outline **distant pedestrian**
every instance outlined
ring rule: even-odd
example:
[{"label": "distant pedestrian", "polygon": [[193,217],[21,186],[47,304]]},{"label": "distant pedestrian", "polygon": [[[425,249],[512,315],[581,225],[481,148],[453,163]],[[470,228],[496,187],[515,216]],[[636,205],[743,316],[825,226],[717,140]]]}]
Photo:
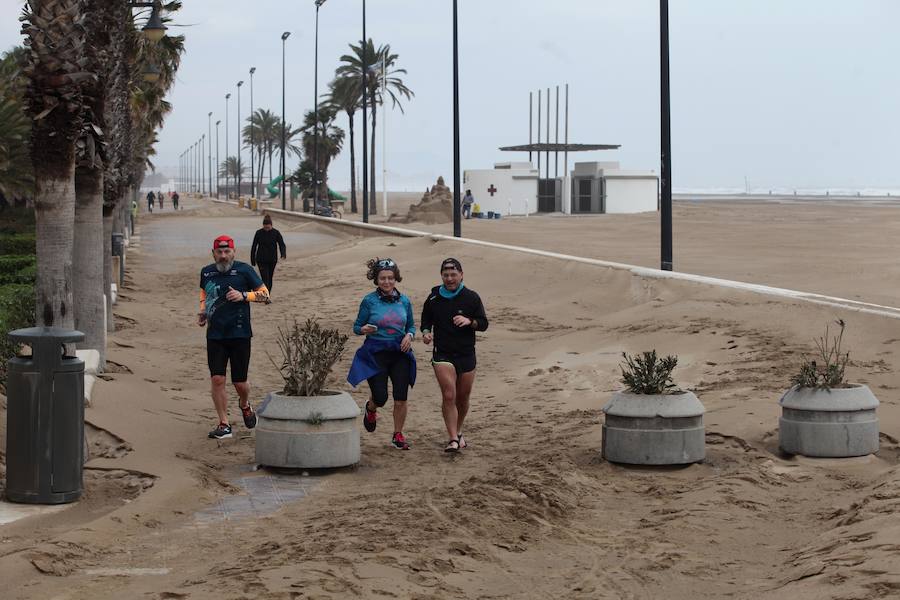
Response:
[{"label": "distant pedestrian", "polygon": [[147,195],[148,212],[151,213],[153,212],[154,203],[155,199],[155,195],[153,191],[151,190]]},{"label": "distant pedestrian", "polygon": [[250,257],[251,265],[258,267],[260,276],[270,292],[273,287],[273,281],[274,271],[278,260],[279,252],[282,259],[286,259],[286,246],[281,233],[273,228],[271,216],[266,214],[263,220],[263,227],[256,231],[251,247]]},{"label": "distant pedestrian", "polygon": [[462,212],[465,219],[470,219],[472,212],[472,208],[475,202],[475,199],[470,189],[467,189],[465,194],[462,200]]},{"label": "distant pedestrian", "polygon": [[178,210],[179,208],[179,199],[180,199],[179,195],[176,191],[172,193],[172,200],[174,208],[174,210]]},{"label": "distant pedestrian", "polygon": [[161,190],[157,195],[157,197],[159,205],[160,210],[163,210],[164,206],[164,196]]},{"label": "distant pedestrian", "polygon": [[138,204],[136,200],[133,200],[132,202],[130,214],[130,231],[131,235],[134,235],[134,231],[135,223],[137,217],[138,211]]},{"label": "distant pedestrian", "polygon": [[232,383],[239,397],[239,404],[245,425],[249,430],[255,427],[257,418],[249,400],[250,387],[248,381],[252,336],[250,302],[269,302],[269,292],[254,270],[247,264],[234,260],[235,252],[234,240],[225,234],[214,239],[212,252],[215,262],[204,267],[200,275],[200,309],[198,315],[198,326],[206,326],[207,356],[211,380],[211,393],[219,424],[207,435],[211,439],[232,438],[232,430],[229,424],[225,383],[226,368],[230,362]]}]

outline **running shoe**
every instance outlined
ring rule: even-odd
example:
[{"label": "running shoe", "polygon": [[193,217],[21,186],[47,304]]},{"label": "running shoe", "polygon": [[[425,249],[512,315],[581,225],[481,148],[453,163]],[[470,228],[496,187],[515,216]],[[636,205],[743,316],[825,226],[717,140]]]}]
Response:
[{"label": "running shoe", "polygon": [[367,432],[374,432],[376,428],[377,411],[370,411],[368,408],[368,402],[365,407],[363,421],[363,425]]},{"label": "running shoe", "polygon": [[229,424],[220,423],[216,428],[209,432],[208,437],[210,438],[219,439],[232,438],[232,430]]},{"label": "running shoe", "polygon": [[401,432],[394,432],[392,439],[392,444],[394,448],[402,450],[410,450],[410,445],[406,442],[405,438]]},{"label": "running shoe", "polygon": [[252,429],[256,426],[257,422],[257,417],[255,412],[250,404],[248,403],[247,407],[241,407],[241,410],[244,423],[247,429]]}]

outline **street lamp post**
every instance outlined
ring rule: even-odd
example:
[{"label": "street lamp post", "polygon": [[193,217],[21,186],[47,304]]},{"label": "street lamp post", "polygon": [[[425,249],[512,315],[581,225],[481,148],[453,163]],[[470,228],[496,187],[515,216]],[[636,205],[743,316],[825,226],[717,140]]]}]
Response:
[{"label": "street lamp post", "polygon": [[206,146],[206,134],[204,133],[201,137],[200,149],[200,153],[198,157],[200,164],[200,172],[201,178],[199,187],[202,195],[204,190],[206,179],[206,169],[207,165],[204,163],[203,158],[204,150]]},{"label": "street lamp post", "polygon": [[282,107],[281,130],[281,163],[280,176],[281,174],[280,190],[282,210],[286,210],[285,187],[285,171],[286,167],[285,150],[285,138],[286,134],[285,127],[285,42],[292,33],[287,31],[281,35],[282,43]]},{"label": "street lamp post", "polygon": [[668,13],[668,0],[660,0],[660,67],[661,89],[661,192],[660,205],[661,227],[661,270],[673,271],[672,195],[671,168],[670,92],[669,65]]},{"label": "street lamp post", "polygon": [[367,48],[366,25],[366,5],[365,0],[362,0],[362,63],[361,67],[362,75],[362,95],[363,99],[362,110],[362,121],[363,137],[362,158],[363,200],[363,222],[368,223],[369,217],[368,181],[367,126]]},{"label": "street lamp post", "polygon": [[251,197],[256,197],[257,192],[256,177],[254,166],[254,145],[255,141],[253,119],[254,104],[253,97],[253,76],[256,69],[255,67],[251,67],[249,71],[250,79],[250,102],[251,106],[250,123],[250,144],[251,161],[250,165],[251,169]]},{"label": "street lamp post", "polygon": [[209,144],[207,147],[208,183],[208,190],[209,195],[212,195],[212,160],[211,145],[212,141],[211,120],[212,113],[211,110],[208,114],[208,124]]},{"label": "street lamp post", "polygon": [[243,84],[243,79],[237,83],[237,113],[236,117],[237,125],[237,198],[241,197],[242,170],[241,151],[241,138],[240,115],[240,89]]},{"label": "street lamp post", "polygon": [[460,176],[460,149],[459,126],[459,92],[458,69],[458,31],[457,0],[453,0],[453,106],[454,154],[453,158],[454,164],[454,185],[453,206],[454,216],[453,221],[454,237],[461,237],[461,217],[460,194],[461,181]]},{"label": "street lamp post", "polygon": [[220,163],[219,150],[219,126],[222,120],[217,120],[215,126],[216,124],[216,160],[215,164],[216,170],[216,185],[215,187],[216,199],[219,199],[219,190],[220,176],[219,167]]},{"label": "street lamp post", "polygon": [[226,104],[225,124],[226,156],[226,166],[225,171],[226,177],[226,200],[229,198],[230,175],[228,167],[229,161],[228,132],[228,107],[231,94],[227,93],[225,96]]},{"label": "street lamp post", "polygon": [[327,0],[315,0],[316,11],[315,28],[314,75],[314,179],[314,201],[311,212],[315,213],[319,200],[320,175],[319,162],[319,144],[318,140],[319,132],[318,109],[319,104],[318,99],[317,85],[318,61],[318,33],[319,9]]}]

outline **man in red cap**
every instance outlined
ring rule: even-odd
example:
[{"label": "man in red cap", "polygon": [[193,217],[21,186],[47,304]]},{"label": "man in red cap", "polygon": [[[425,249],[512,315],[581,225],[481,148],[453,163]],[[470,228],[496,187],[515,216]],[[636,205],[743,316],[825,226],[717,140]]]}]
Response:
[{"label": "man in red cap", "polygon": [[232,383],[239,396],[239,404],[245,425],[249,430],[256,426],[257,418],[249,401],[250,388],[247,379],[251,349],[250,302],[268,302],[270,293],[253,268],[243,262],[235,261],[235,244],[231,237],[223,235],[216,238],[213,243],[212,254],[215,262],[203,268],[200,275],[200,310],[198,314],[198,325],[207,327],[207,355],[211,378],[211,393],[219,421],[217,427],[208,433],[210,438],[220,439],[233,437],[228,418],[225,382],[226,368],[230,362]]}]

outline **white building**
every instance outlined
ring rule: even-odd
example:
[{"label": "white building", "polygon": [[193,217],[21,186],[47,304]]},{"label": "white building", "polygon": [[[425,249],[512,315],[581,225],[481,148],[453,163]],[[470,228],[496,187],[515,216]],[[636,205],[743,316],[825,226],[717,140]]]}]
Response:
[{"label": "white building", "polygon": [[555,212],[576,214],[632,213],[658,210],[658,178],[653,171],[622,170],[617,162],[577,162],[568,177],[542,179],[537,169],[529,162],[506,162],[495,164],[494,169],[468,170],[464,172],[464,190],[471,190],[482,213],[495,212],[505,215],[519,215]]}]

